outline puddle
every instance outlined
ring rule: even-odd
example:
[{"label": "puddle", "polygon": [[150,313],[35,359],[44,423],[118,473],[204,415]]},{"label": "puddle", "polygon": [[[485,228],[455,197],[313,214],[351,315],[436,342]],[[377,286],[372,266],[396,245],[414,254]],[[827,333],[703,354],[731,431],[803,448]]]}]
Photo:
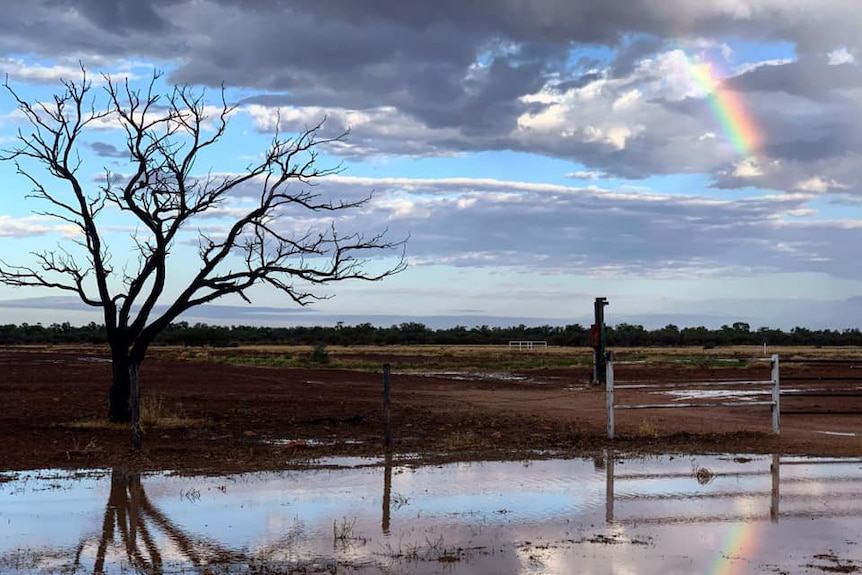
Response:
[{"label": "puddle", "polygon": [[75,358],[79,361],[97,363],[108,363],[112,362],[112,358],[105,358],[90,356],[83,356]]},{"label": "puddle", "polygon": [[0,490],[0,573],[137,572],[211,572],[396,573],[509,573],[532,574],[605,573],[720,573],[862,571],[862,460],[794,458],[755,455],[630,458],[611,454],[599,458],[413,466],[409,460],[332,458],[315,462],[319,467],[290,472],[244,474],[221,477],[195,477],[102,470],[82,474],[57,470],[3,474]]},{"label": "puddle", "polygon": [[361,440],[312,439],[271,439],[262,441],[265,444],[290,447],[316,447],[342,445],[360,445],[365,442]]},{"label": "puddle", "polygon": [[427,377],[438,377],[448,379],[464,381],[490,381],[513,382],[526,382],[530,381],[528,377],[506,372],[485,372],[463,371],[444,371],[440,372],[424,371],[420,375]]},{"label": "puddle", "polygon": [[673,397],[675,401],[691,400],[698,399],[721,399],[734,398],[741,401],[752,400],[758,400],[765,395],[772,393],[769,391],[747,391],[737,390],[722,389],[718,390],[676,390],[656,392],[656,393]]}]

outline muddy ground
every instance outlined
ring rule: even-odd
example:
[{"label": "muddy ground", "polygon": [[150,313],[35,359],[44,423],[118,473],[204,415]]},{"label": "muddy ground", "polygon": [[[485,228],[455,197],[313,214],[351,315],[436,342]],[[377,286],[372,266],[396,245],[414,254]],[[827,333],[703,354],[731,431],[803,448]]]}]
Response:
[{"label": "muddy ground", "polygon": [[[285,468],[295,461],[327,455],[371,455],[385,452],[381,373],[368,370],[235,365],[210,359],[188,359],[177,354],[154,352],[141,367],[142,393],[162,419],[146,426],[143,451],[132,452],[127,427],[102,425],[111,370],[105,354],[97,349],[80,350],[0,348],[0,470],[82,467],[121,467],[221,473]],[[590,368],[580,365],[523,370],[477,369],[420,369],[427,354],[400,363],[413,366],[408,370],[394,369],[391,379],[391,426],[394,452],[422,455],[427,460],[522,458],[538,451],[588,455],[609,447],[631,452],[714,452],[862,456],[862,362],[782,363],[781,435],[773,436],[770,407],[617,410],[615,440],[606,439],[605,390],[587,384]],[[617,383],[729,379],[768,380],[771,374],[765,362],[730,368],[667,361],[616,365]],[[684,401],[648,388],[619,391],[616,403],[637,404]],[[380,362],[386,354],[368,352],[367,362]]]}]

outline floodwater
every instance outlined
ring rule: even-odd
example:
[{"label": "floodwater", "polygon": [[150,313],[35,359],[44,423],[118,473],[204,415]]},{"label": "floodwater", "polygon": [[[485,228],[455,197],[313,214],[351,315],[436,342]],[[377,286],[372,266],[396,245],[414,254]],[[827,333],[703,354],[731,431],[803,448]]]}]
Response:
[{"label": "floodwater", "polygon": [[0,573],[283,573],[658,574],[704,574],[862,572],[862,459],[793,458],[761,455],[629,457],[611,453],[595,459],[565,459],[416,466],[409,460],[326,459],[299,471],[210,477],[130,473],[118,470],[0,473]]}]

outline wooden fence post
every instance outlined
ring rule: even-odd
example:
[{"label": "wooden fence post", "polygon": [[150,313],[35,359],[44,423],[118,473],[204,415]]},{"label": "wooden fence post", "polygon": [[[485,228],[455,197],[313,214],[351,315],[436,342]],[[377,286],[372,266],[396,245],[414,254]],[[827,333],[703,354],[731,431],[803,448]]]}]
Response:
[{"label": "wooden fence post", "polygon": [[390,378],[391,368],[389,363],[383,364],[383,399],[384,433],[385,445],[387,449],[391,447],[392,440],[391,425],[390,400]]}]

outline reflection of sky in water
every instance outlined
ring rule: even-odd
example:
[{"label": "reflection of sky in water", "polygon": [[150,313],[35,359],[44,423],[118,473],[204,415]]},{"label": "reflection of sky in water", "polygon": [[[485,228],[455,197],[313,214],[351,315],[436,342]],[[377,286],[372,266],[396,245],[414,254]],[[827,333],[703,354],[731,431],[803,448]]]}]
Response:
[{"label": "reflection of sky in water", "polygon": [[[772,457],[670,456],[613,460],[613,501],[606,500],[609,475],[603,462],[582,459],[521,462],[464,463],[416,468],[403,465],[392,468],[390,533],[382,530],[384,467],[365,467],[217,477],[143,476],[141,483],[149,501],[184,536],[210,546],[263,557],[270,561],[322,558],[352,562],[362,572],[378,572],[384,563],[391,572],[436,573],[442,569],[435,553],[457,550],[459,561],[444,564],[448,573],[740,573],[781,568],[794,573],[830,550],[843,560],[862,561],[858,535],[862,529],[862,464],[858,462],[781,458],[778,499],[773,489]],[[50,553],[56,565],[70,564],[77,546],[83,542],[82,565],[91,572],[111,487],[110,471],[76,479],[65,472],[20,473],[14,480],[0,484],[0,573],[20,561],[21,550]],[[151,534],[166,562],[178,571],[190,567],[176,541],[149,520]],[[116,541],[107,566],[118,573],[125,554]],[[333,523],[351,525],[343,542],[333,539]],[[18,573],[37,572],[49,561],[36,559]],[[419,562],[391,557],[396,553],[417,555]]]}]

